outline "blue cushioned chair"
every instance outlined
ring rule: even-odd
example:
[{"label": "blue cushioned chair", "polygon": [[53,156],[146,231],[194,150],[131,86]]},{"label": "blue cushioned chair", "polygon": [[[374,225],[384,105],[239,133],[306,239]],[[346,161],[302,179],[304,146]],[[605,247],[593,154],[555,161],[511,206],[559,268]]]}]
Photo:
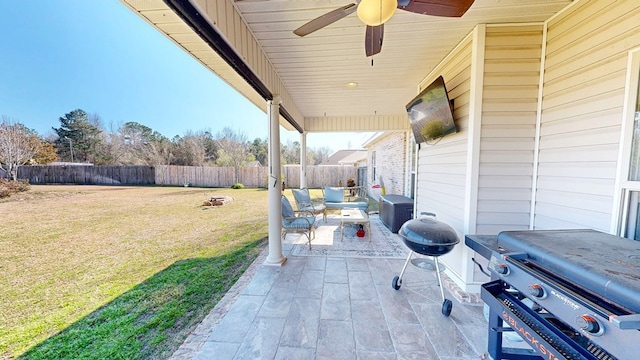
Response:
[{"label": "blue cushioned chair", "polygon": [[288,199],[283,194],[282,199],[282,231],[281,233],[283,241],[287,233],[303,233],[308,239],[309,250],[311,248],[311,239],[315,237],[315,215],[309,211],[294,211]]},{"label": "blue cushioned chair", "polygon": [[310,196],[309,190],[306,188],[301,189],[292,189],[294,197],[298,210],[303,211],[309,211],[315,215],[319,214],[323,214],[323,219],[326,223],[326,206],[322,204],[314,204]]}]

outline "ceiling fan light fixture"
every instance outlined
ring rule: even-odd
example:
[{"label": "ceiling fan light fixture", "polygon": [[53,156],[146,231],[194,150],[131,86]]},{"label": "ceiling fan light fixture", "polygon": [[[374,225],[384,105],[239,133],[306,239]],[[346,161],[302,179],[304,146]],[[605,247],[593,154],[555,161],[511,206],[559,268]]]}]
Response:
[{"label": "ceiling fan light fixture", "polygon": [[398,0],[363,0],[358,4],[357,11],[357,15],[362,22],[370,26],[377,26],[382,24],[389,20],[394,14],[398,4]]}]

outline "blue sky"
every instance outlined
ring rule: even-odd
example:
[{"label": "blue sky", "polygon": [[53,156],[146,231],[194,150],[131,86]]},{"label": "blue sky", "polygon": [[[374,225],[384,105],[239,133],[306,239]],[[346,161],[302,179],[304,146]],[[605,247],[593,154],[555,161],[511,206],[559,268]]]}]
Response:
[{"label": "blue sky", "polygon": [[[109,130],[129,121],[135,121],[150,127],[170,138],[191,131],[209,130],[214,134],[226,126],[245,133],[250,140],[267,137],[268,131],[267,117],[263,110],[252,104],[119,2],[114,0],[1,0],[0,6],[0,114],[35,130],[42,135],[50,133],[52,127],[59,127],[59,118],[77,108],[100,116],[105,127]],[[365,134],[308,134],[306,144],[314,149],[324,145],[336,150],[359,147],[366,138]],[[281,128],[281,143],[300,140],[297,132],[289,132]]]}]

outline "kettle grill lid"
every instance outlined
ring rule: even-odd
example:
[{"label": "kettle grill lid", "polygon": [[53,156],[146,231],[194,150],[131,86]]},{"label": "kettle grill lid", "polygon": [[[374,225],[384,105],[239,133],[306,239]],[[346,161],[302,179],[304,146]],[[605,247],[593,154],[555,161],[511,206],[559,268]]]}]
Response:
[{"label": "kettle grill lid", "polygon": [[460,241],[456,232],[452,227],[447,224],[431,218],[421,218],[407,221],[403,224],[398,233],[405,241],[409,241],[417,244],[432,245],[455,245]]}]

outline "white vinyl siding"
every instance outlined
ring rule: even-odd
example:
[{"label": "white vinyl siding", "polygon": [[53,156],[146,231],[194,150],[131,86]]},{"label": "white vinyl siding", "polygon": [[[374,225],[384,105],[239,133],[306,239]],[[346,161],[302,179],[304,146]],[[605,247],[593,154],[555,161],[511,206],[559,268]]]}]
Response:
[{"label": "white vinyl siding", "polygon": [[534,229],[591,228],[608,232],[612,221],[611,214],[615,189],[615,172],[618,156],[623,105],[626,68],[628,51],[640,45],[640,3],[633,1],[580,1],[548,22],[542,112],[540,132],[540,143]]},{"label": "white vinyl siding", "polygon": [[439,75],[443,76],[450,99],[454,100],[454,117],[457,130],[456,134],[446,136],[434,145],[421,144],[418,157],[417,192],[417,212],[435,212],[440,220],[447,222],[459,231],[463,231],[465,185],[467,149],[467,133],[469,110],[469,102],[472,37],[468,37],[463,44],[459,45],[456,53],[450,54],[449,61],[431,78],[425,79],[421,85],[418,92],[423,90],[427,86]]},{"label": "white vinyl siding", "polygon": [[[468,126],[469,116],[470,84],[472,53],[472,37],[468,36],[449,56],[447,60],[420,84],[419,92],[430,84],[437,76],[442,75],[450,98],[454,100],[454,115],[457,133],[446,136],[433,145],[421,144],[419,152],[416,179],[417,183],[416,202],[417,213],[424,212],[431,212],[437,214],[437,219],[451,225],[463,238],[465,226],[465,199],[467,168]],[[468,252],[464,246],[457,246],[449,254],[442,256],[449,271],[455,276],[457,283],[468,282],[465,266],[468,256]]]},{"label": "white vinyl siding", "polygon": [[480,142],[477,216],[475,234],[495,234],[504,230],[524,230],[529,228],[535,139],[536,115],[540,76],[540,63],[542,47],[543,25],[536,25],[487,27],[485,45],[485,69],[483,86],[483,105]]}]

